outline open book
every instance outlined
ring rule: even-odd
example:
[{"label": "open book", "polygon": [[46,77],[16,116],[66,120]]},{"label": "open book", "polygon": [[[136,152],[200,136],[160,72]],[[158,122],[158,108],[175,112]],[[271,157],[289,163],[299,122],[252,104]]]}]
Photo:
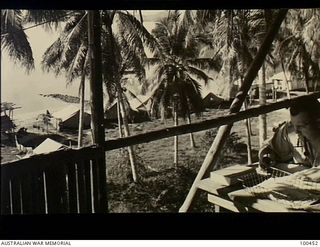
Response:
[{"label": "open book", "polygon": [[240,165],[235,165],[229,167],[214,171],[210,173],[210,179],[215,182],[224,185],[229,185],[237,183],[242,176],[250,173],[254,173],[255,171],[255,167],[246,166]]}]

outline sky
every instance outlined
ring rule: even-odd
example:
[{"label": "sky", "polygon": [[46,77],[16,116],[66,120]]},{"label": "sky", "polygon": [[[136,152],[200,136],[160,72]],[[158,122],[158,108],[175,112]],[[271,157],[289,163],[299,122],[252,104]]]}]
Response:
[{"label": "sky", "polygon": [[[22,107],[20,110],[16,110],[18,115],[24,113],[43,110],[49,107],[58,110],[64,107],[66,104],[55,99],[45,98],[38,95],[40,94],[59,93],[77,96],[80,80],[76,80],[70,85],[66,87],[66,80],[63,75],[57,77],[52,73],[48,73],[41,70],[41,61],[44,51],[56,40],[59,31],[46,31],[40,26],[25,31],[28,37],[29,42],[33,51],[35,65],[35,69],[28,74],[27,75],[25,69],[14,63],[8,56],[5,51],[1,55],[1,102],[12,102]],[[154,22],[160,17],[166,16],[166,11],[160,10],[162,11],[143,11],[143,15],[146,29],[151,30],[154,26]],[[88,99],[89,96],[89,91],[87,88],[86,93]]]}]

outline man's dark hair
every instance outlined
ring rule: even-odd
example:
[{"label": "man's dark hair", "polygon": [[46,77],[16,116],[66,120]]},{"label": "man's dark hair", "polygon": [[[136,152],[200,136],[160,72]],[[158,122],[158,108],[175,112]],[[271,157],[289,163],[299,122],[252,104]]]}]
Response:
[{"label": "man's dark hair", "polygon": [[290,112],[291,116],[295,116],[300,113],[303,112],[309,113],[309,114],[317,116],[320,116],[320,102],[315,98],[309,98],[305,99],[297,101],[291,105],[290,110]]}]

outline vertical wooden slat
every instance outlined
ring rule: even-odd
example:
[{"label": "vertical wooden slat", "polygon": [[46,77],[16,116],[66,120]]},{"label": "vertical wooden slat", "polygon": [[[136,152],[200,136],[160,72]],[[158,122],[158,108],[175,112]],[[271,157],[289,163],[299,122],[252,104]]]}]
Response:
[{"label": "vertical wooden slat", "polygon": [[69,212],[72,213],[77,213],[77,201],[78,199],[76,181],[77,183],[76,174],[76,170],[75,168],[76,164],[72,163],[73,164],[68,164],[67,168],[68,180],[68,204]]},{"label": "vertical wooden slat", "polygon": [[85,182],[86,200],[87,210],[90,214],[92,211],[92,206],[91,202],[92,198],[91,191],[91,177],[90,170],[91,165],[90,160],[84,160],[84,168]]},{"label": "vertical wooden slat", "polygon": [[84,163],[83,161],[79,161],[77,164],[78,178],[78,189],[79,203],[79,207],[80,213],[88,213],[87,202],[86,188],[85,181],[85,174]]},{"label": "vertical wooden slat", "polygon": [[32,191],[33,191],[32,184],[32,174],[30,173],[25,173],[21,181],[22,196],[23,214],[32,214],[33,212],[33,208]]},{"label": "vertical wooden slat", "polygon": [[3,173],[5,173],[2,169],[1,180],[1,215],[11,214],[10,213],[10,194],[9,185],[9,181],[8,177]]},{"label": "vertical wooden slat", "polygon": [[[71,150],[54,154],[52,153],[17,161],[4,165],[1,169],[1,214],[43,214],[47,213],[51,214],[64,213],[90,213],[94,212],[94,199],[93,194],[97,194],[96,198],[100,199],[99,192],[99,173],[97,169],[93,172],[91,161],[92,157],[99,157],[101,150],[94,148],[91,149]],[[94,183],[93,176],[94,172],[96,173]],[[76,164],[75,160],[80,160]],[[95,165],[96,169],[99,166]]]},{"label": "vertical wooden slat", "polygon": [[48,208],[48,213],[51,214],[63,213],[67,213],[67,197],[66,172],[65,165],[61,164],[57,164],[53,163],[51,166],[47,167],[45,171],[46,183],[47,198]]},{"label": "vertical wooden slat", "polygon": [[97,212],[102,213],[107,213],[108,211],[108,207],[107,188],[107,179],[106,160],[105,153],[102,149],[102,151],[99,151],[99,157],[98,161],[99,167],[99,181],[98,179],[99,194],[100,198],[99,196],[100,211]]},{"label": "vertical wooden slat", "polygon": [[45,214],[45,205],[44,186],[43,175],[43,171],[39,169],[33,169],[32,172],[31,182],[32,190],[32,199],[33,203],[32,214]]},{"label": "vertical wooden slat", "polygon": [[65,165],[62,165],[61,174],[61,194],[62,192],[61,211],[63,213],[69,213],[68,208],[68,192],[67,175],[67,164],[63,164]]},{"label": "vertical wooden slat", "polygon": [[100,206],[100,200],[99,196],[100,192],[99,187],[99,171],[98,160],[94,159],[91,161],[92,165],[92,174],[93,186],[93,190],[94,208],[94,212],[99,212]]},{"label": "vertical wooden slat", "polygon": [[45,212],[43,213],[48,214],[48,208],[47,193],[47,187],[46,176],[45,171],[42,171],[43,182],[44,198],[45,208]]},{"label": "vertical wooden slat", "polygon": [[12,202],[12,213],[15,214],[20,214],[21,212],[21,206],[20,189],[20,179],[19,181],[18,177],[15,177],[11,179],[11,186],[12,196],[11,194]]}]

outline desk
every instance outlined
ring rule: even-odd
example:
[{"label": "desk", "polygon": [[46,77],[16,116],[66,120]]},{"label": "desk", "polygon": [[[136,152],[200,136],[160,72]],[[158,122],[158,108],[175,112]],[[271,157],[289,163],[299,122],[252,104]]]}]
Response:
[{"label": "desk", "polygon": [[[269,199],[263,199],[258,198],[251,193],[244,189],[241,183],[238,183],[230,185],[223,185],[218,183],[209,178],[201,180],[198,184],[198,188],[208,192],[208,201],[215,205],[216,212],[219,212],[221,207],[234,212],[307,212],[304,210],[299,210],[293,209],[286,205]],[[280,164],[277,168],[281,170],[293,173],[306,169],[300,166],[284,164]],[[315,206],[315,211],[319,212],[320,208],[320,204]]]}]

